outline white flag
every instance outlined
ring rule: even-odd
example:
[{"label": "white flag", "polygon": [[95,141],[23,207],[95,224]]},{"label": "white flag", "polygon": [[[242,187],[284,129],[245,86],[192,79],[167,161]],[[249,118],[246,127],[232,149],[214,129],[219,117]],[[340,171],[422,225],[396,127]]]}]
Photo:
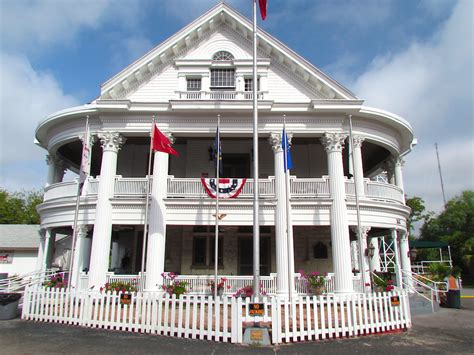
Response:
[{"label": "white flag", "polygon": [[81,190],[87,178],[90,174],[90,142],[89,123],[87,118],[86,124],[86,128],[84,137],[83,142],[83,147],[81,161],[80,171],[79,178],[79,182],[81,186]]}]

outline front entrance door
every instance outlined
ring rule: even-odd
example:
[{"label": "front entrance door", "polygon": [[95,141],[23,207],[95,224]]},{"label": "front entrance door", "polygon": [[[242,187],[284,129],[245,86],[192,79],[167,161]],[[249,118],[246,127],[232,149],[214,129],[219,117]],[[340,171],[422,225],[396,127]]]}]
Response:
[{"label": "front entrance door", "polygon": [[[239,237],[238,242],[239,264],[239,275],[253,275],[253,237]],[[271,246],[269,237],[260,237],[260,274],[263,276],[268,276],[270,273],[270,248]]]}]

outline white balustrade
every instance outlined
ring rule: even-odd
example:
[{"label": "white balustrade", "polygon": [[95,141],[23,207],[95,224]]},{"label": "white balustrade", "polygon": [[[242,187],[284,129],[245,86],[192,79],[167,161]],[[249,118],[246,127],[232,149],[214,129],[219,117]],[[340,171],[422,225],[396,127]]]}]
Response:
[{"label": "white balustrade", "polygon": [[118,177],[116,178],[114,195],[117,196],[123,195],[142,196],[146,196],[146,188],[147,178],[126,178]]},{"label": "white balustrade", "polygon": [[73,197],[77,196],[77,181],[69,181],[67,182],[63,182],[52,184],[45,188],[44,197],[44,201],[47,201],[58,198]]},{"label": "white balustrade", "polygon": [[302,178],[290,177],[290,193],[292,198],[304,198],[325,197],[329,197],[330,193],[329,188],[328,178]]},{"label": "white balustrade", "polygon": [[404,204],[403,190],[395,185],[382,183],[378,182],[370,181],[367,184],[367,190],[366,194],[368,198],[375,199],[393,201]]},{"label": "white balustrade", "polygon": [[[249,100],[253,100],[253,92],[241,91],[223,91],[217,90],[215,91],[177,91],[176,93],[178,98],[182,100],[242,100],[240,99]],[[264,92],[258,92],[258,99],[264,99]]]}]

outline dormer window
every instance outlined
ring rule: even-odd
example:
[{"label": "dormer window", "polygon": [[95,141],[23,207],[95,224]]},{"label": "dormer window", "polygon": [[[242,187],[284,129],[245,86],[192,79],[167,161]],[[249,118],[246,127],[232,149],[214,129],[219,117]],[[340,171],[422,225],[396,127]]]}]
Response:
[{"label": "dormer window", "polygon": [[211,81],[210,85],[211,89],[216,90],[222,89],[225,90],[235,90],[235,69],[229,69],[219,68],[217,69],[211,69]]},{"label": "dormer window", "polygon": [[235,58],[234,57],[230,52],[224,51],[217,51],[213,56],[212,60],[215,61],[231,61]]},{"label": "dormer window", "polygon": [[201,78],[188,78],[186,79],[187,83],[187,91],[200,91],[201,89]]}]

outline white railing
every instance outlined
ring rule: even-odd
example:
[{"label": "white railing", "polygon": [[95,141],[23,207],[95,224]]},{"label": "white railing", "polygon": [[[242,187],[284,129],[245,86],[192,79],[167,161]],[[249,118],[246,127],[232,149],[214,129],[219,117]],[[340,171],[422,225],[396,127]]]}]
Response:
[{"label": "white railing", "polygon": [[448,292],[448,287],[447,282],[438,282],[430,279],[425,276],[411,272],[408,272],[404,270],[401,270],[402,274],[402,281],[405,288],[409,290],[410,292],[414,292],[431,303],[432,310],[434,313],[434,302],[440,303],[440,294]]},{"label": "white railing", "polygon": [[452,261],[450,260],[441,260],[435,261],[437,260],[434,260],[430,261],[423,261],[411,264],[411,268],[413,273],[420,274],[427,274],[429,271],[431,263],[432,264],[438,264],[440,263],[445,264],[451,267],[452,267]]},{"label": "white railing", "polygon": [[46,201],[58,198],[76,197],[78,189],[76,181],[69,181],[67,182],[63,182],[52,184],[46,187],[44,191],[44,201]]},{"label": "white railing", "polygon": [[[239,91],[226,91],[216,90],[214,91],[177,91],[177,97],[182,100],[253,100],[253,92]],[[258,99],[264,99],[264,92],[258,92]]]},{"label": "white railing", "polygon": [[292,198],[300,198],[329,197],[330,193],[329,188],[329,178],[301,178],[291,177],[290,180],[290,193]]},{"label": "white railing", "polygon": [[[127,302],[121,302],[124,298],[122,293],[103,293],[95,291],[80,291],[62,288],[28,287],[25,293],[21,319],[78,325],[97,328],[113,329],[132,332],[148,333],[175,337],[238,343],[243,343],[243,323],[248,321],[269,322],[272,332],[272,344],[343,337],[386,332],[411,327],[411,322],[406,293],[397,291],[388,293],[315,296],[302,296],[292,301],[266,297],[256,300],[264,305],[264,316],[251,318],[248,314],[250,299],[226,297],[183,296],[179,298],[161,293],[127,293]],[[400,301],[398,305],[391,301],[397,295]]]},{"label": "white railing", "polygon": [[[176,178],[169,176],[167,184],[167,198],[198,198],[207,197],[207,194],[199,178]],[[274,197],[274,177],[270,177],[266,179],[259,179],[259,193],[262,198],[269,198]],[[245,198],[251,198],[253,195],[253,179],[247,179],[246,183],[243,188],[239,196]]]},{"label": "white railing", "polygon": [[[330,197],[329,184],[329,177],[317,178],[302,178],[290,177],[290,191],[292,199],[300,199],[305,198],[309,199]],[[199,178],[176,178],[170,175],[167,180],[167,198],[197,198],[208,197]],[[403,203],[403,193],[399,188],[393,185],[365,180],[366,198],[385,201]],[[141,197],[145,196],[146,190],[146,178],[125,178],[118,175],[115,180],[114,192],[116,197],[125,196]],[[45,201],[58,198],[71,197],[75,197],[77,193],[77,186],[76,182],[64,182],[51,185],[46,188],[44,198]],[[275,178],[272,176],[264,179],[259,179],[259,193],[262,198],[275,198]],[[239,197],[250,198],[253,196],[253,179],[248,179]],[[92,196],[97,195],[99,180],[90,178],[87,187],[87,195]],[[353,180],[345,180],[346,195],[351,199],[354,195],[354,184]]]}]

